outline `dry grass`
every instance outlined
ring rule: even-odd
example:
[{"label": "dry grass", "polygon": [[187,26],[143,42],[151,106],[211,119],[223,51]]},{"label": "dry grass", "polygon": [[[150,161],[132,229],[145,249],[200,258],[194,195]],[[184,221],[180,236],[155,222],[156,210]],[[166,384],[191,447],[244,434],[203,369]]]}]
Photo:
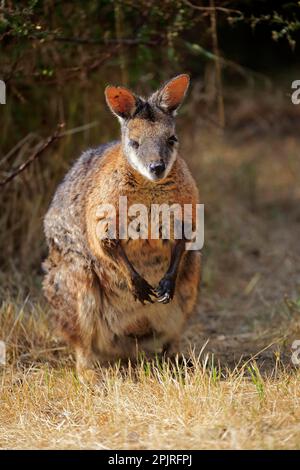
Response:
[{"label": "dry grass", "polygon": [[242,373],[232,374],[222,380],[216,380],[199,365],[191,373],[184,368],[175,376],[166,366],[161,370],[156,368],[149,374],[141,367],[135,371],[134,378],[130,373],[124,374],[117,370],[101,371],[101,384],[95,391],[87,390],[79,385],[70,369],[51,370],[46,366],[32,366],[22,375],[22,382],[14,385],[12,369],[7,372],[10,376],[1,393],[1,448],[44,448],[139,449],[228,449],[263,448],[267,449],[300,448],[299,374],[281,374],[275,379],[264,379],[261,383],[261,392],[257,390],[257,386],[244,377]]},{"label": "dry grass", "polygon": [[[0,338],[7,342],[7,366],[0,368],[0,448],[132,448],[193,449],[300,448],[299,368],[291,365],[291,343],[300,337],[300,287],[299,136],[268,132],[262,136],[256,129],[239,132],[221,138],[201,127],[201,121],[180,132],[186,138],[183,144],[190,165],[197,179],[206,211],[206,238],[203,256],[203,282],[196,315],[188,327],[183,342],[183,351],[187,360],[172,364],[164,362],[148,363],[144,361],[135,367],[117,365],[99,371],[99,385],[93,388],[81,385],[74,376],[72,355],[49,328],[47,307],[41,297],[39,265],[45,251],[41,230],[41,219],[56,184],[68,164],[60,161],[60,155],[68,155],[72,152],[65,141],[53,151],[51,164],[38,165],[13,184],[1,202],[1,221],[2,269],[0,273]],[[237,121],[242,122],[241,114],[237,114]]]},{"label": "dry grass", "polygon": [[161,448],[166,449],[193,449],[298,448],[300,444],[300,399],[299,386],[300,370],[292,370],[283,365],[278,354],[274,359],[273,372],[261,374],[255,360],[245,361],[233,369],[220,367],[210,354],[191,355],[193,366],[184,361],[171,363],[163,362],[142,362],[136,367],[116,365],[99,371],[99,385],[90,388],[79,383],[74,374],[69,354],[50,336],[42,315],[22,315],[22,310],[18,309],[17,323],[13,311],[16,306],[7,304],[5,308],[7,319],[1,330],[9,331],[10,360],[1,377],[0,413],[1,431],[0,448],[65,448],[81,448],[104,449],[118,448],[133,449]]}]

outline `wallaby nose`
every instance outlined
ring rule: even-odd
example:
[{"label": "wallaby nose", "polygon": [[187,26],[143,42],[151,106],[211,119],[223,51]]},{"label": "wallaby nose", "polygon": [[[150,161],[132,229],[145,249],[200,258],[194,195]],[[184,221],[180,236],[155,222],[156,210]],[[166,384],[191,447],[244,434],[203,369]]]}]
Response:
[{"label": "wallaby nose", "polygon": [[154,162],[149,165],[149,170],[150,168],[151,173],[155,174],[156,176],[160,176],[165,170],[165,163],[161,161],[157,162]]}]

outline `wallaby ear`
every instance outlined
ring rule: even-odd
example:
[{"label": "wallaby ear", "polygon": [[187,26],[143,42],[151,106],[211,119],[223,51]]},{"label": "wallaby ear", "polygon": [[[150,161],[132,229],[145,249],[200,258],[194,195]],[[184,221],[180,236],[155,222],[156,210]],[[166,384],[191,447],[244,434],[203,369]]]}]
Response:
[{"label": "wallaby ear", "polygon": [[182,74],[168,81],[155,95],[156,104],[161,108],[171,113],[175,113],[178,108],[181,104],[184,98],[189,85],[190,79],[189,75],[185,74]]},{"label": "wallaby ear", "polygon": [[137,99],[134,94],[127,89],[122,87],[107,86],[105,90],[105,95],[107,103],[112,112],[118,116],[122,118],[127,119],[131,117],[136,109],[137,103]]}]

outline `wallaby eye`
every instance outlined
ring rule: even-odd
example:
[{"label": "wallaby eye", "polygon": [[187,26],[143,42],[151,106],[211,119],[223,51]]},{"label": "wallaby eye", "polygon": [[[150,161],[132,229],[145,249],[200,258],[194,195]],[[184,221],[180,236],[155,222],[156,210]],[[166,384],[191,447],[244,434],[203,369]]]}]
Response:
[{"label": "wallaby eye", "polygon": [[172,146],[177,142],[178,142],[178,140],[176,136],[174,135],[172,135],[172,136],[168,138],[168,143],[171,147]]},{"label": "wallaby eye", "polygon": [[139,142],[135,140],[130,139],[130,144],[133,148],[138,149],[139,147]]}]

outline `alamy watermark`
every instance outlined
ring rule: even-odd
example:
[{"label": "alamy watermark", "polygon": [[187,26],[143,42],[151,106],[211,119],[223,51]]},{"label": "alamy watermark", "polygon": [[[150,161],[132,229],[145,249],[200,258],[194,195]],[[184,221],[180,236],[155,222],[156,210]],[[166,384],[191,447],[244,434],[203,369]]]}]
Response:
[{"label": "alamy watermark", "polygon": [[5,342],[0,340],[0,366],[6,364],[6,346]]},{"label": "alamy watermark", "polygon": [[96,215],[98,220],[97,225],[96,232],[98,239],[125,240],[130,239],[135,240],[139,239],[156,240],[185,240],[185,250],[201,250],[204,244],[204,204],[180,204],[176,203],[170,204],[151,204],[149,210],[149,206],[144,204],[132,204],[128,206],[127,196],[119,196],[118,207],[108,203],[100,205],[97,209]]},{"label": "alamy watermark", "polygon": [[291,88],[295,90],[292,94],[291,96],[291,100],[293,104],[297,105],[300,104],[300,80],[294,80],[291,85]]},{"label": "alamy watermark", "polygon": [[295,365],[300,365],[300,340],[294,340],[291,346],[292,352],[291,360],[294,366]]},{"label": "alamy watermark", "polygon": [[6,104],[6,86],[4,81],[2,80],[0,80],[0,104]]}]

